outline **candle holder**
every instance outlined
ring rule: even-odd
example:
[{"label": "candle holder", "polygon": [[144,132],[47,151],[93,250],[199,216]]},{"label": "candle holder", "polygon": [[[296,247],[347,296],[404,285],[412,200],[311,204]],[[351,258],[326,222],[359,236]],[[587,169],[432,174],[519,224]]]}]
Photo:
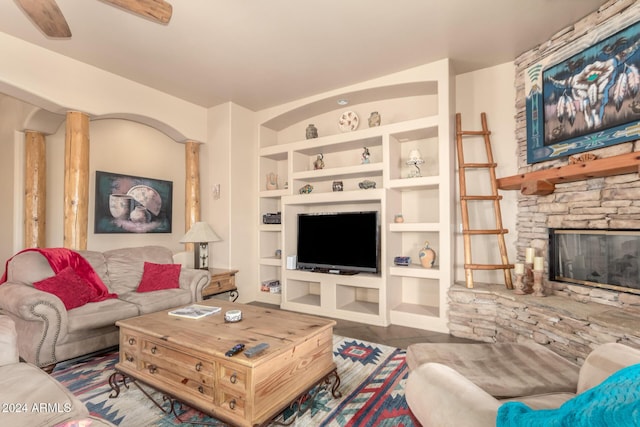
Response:
[{"label": "candle holder", "polygon": [[533,293],[534,276],[533,271],[533,262],[526,262],[525,265],[524,293],[529,294]]},{"label": "candle holder", "polygon": [[544,292],[543,281],[543,271],[541,270],[534,270],[533,273],[534,280],[533,281],[533,296],[539,297],[543,297],[545,296]]},{"label": "candle holder", "polygon": [[524,295],[526,294],[525,289],[525,285],[523,281],[524,273],[520,274],[518,273],[514,273],[514,274],[516,278],[514,286],[514,294],[520,295]]}]

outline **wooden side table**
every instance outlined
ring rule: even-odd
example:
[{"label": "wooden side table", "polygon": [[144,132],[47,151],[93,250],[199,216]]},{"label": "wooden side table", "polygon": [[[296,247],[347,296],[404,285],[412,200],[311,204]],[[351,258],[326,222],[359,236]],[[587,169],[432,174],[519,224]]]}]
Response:
[{"label": "wooden side table", "polygon": [[209,284],[203,288],[202,293],[203,298],[205,299],[214,295],[229,292],[234,302],[236,301],[239,296],[235,281],[235,275],[239,270],[233,270],[214,268],[209,268],[209,270],[211,277]]}]

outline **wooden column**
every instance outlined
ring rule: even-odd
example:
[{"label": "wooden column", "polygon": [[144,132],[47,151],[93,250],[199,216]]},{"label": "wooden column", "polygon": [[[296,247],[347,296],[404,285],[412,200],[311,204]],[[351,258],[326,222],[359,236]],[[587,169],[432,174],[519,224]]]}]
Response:
[{"label": "wooden column", "polygon": [[[200,143],[193,141],[187,141],[185,145],[185,162],[186,160],[185,171],[186,176],[185,183],[185,233],[189,230],[194,223],[200,221],[200,186],[199,159]],[[193,244],[186,244],[185,248],[188,252],[193,250]]]},{"label": "wooden column", "polygon": [[65,157],[64,194],[64,214],[63,247],[78,250],[85,250],[87,245],[89,182],[89,116],[80,112],[68,112],[66,118]]},{"label": "wooden column", "polygon": [[42,133],[35,131],[25,131],[25,175],[24,179],[25,185],[24,212],[24,239],[23,243],[25,248],[42,248],[46,246],[46,154],[45,137]]}]

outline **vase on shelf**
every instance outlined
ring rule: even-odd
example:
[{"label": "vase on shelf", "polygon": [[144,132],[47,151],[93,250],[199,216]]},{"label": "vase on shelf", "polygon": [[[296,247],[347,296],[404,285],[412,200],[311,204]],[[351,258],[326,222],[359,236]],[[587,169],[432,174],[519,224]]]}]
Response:
[{"label": "vase on shelf", "polygon": [[429,247],[429,243],[430,242],[426,241],[423,248],[419,252],[419,257],[422,267],[427,268],[432,268],[435,262],[436,257],[436,253],[433,249]]},{"label": "vase on shelf", "polygon": [[318,131],[314,124],[309,124],[306,129],[306,139],[311,139],[318,138]]},{"label": "vase on shelf", "polygon": [[274,190],[278,189],[278,185],[277,183],[278,175],[274,173],[270,173],[266,175],[266,189],[269,190]]}]

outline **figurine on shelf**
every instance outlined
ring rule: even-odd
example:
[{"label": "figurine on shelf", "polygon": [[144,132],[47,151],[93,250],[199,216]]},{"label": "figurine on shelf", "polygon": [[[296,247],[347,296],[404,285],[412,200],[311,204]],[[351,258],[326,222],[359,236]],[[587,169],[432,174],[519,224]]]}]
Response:
[{"label": "figurine on shelf", "polygon": [[319,154],[314,162],[314,169],[317,170],[323,169],[325,165],[323,159],[323,154]]},{"label": "figurine on shelf", "polygon": [[369,127],[374,127],[379,126],[381,122],[381,118],[380,114],[376,111],[375,111],[373,112],[372,112],[368,120],[368,123]]},{"label": "figurine on shelf", "polygon": [[364,147],[363,152],[361,158],[362,158],[361,162],[362,164],[366,164],[370,163],[370,152],[368,148],[366,147]]},{"label": "figurine on shelf", "polygon": [[313,188],[313,186],[309,184],[307,184],[299,189],[299,194],[308,194],[312,192]]},{"label": "figurine on shelf", "polygon": [[376,183],[373,181],[368,180],[364,180],[358,184],[360,189],[375,189],[376,187]]}]

